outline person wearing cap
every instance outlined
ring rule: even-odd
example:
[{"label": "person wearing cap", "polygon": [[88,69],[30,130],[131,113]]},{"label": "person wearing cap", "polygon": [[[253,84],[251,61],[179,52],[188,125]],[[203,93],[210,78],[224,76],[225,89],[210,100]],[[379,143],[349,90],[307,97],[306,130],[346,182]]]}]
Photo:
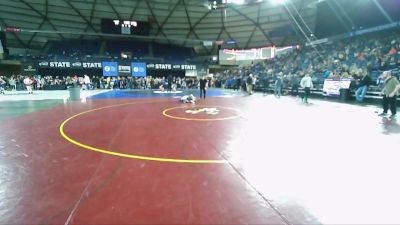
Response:
[{"label": "person wearing cap", "polygon": [[383,112],[378,116],[386,116],[389,108],[390,108],[391,114],[390,118],[395,118],[396,116],[396,100],[398,92],[400,89],[400,83],[397,79],[396,77],[392,76],[392,75],[391,71],[384,71],[382,76],[385,82],[383,89],[381,93],[383,96],[382,104],[383,108]]}]

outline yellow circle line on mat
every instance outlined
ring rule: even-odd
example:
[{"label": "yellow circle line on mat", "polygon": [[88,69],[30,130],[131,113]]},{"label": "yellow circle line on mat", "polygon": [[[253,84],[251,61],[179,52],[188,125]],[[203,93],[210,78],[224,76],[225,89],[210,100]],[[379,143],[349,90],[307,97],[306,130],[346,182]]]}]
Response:
[{"label": "yellow circle line on mat", "polygon": [[[165,116],[174,119],[182,120],[195,121],[215,121],[228,120],[235,119],[241,117],[241,114],[239,110],[233,108],[217,106],[216,107],[220,108],[224,108],[232,110],[236,112],[237,114],[238,115],[228,117],[218,118],[196,118],[180,117],[171,115],[167,113],[169,111],[180,108],[186,108],[190,109],[190,107],[182,106],[177,106],[179,107],[174,107],[165,109],[162,113]],[[202,106],[196,105],[198,106],[191,107],[194,108],[203,107],[207,107],[207,106]]]},{"label": "yellow circle line on mat", "polygon": [[121,157],[137,159],[142,160],[154,161],[174,163],[180,163],[203,164],[216,164],[227,163],[227,160],[205,160],[185,159],[165,158],[155,157],[151,157],[138,155],[121,153],[112,151],[111,150],[103,149],[87,145],[77,141],[67,135],[64,130],[65,125],[70,121],[84,114],[105,109],[116,107],[133,104],[161,102],[162,101],[153,101],[151,102],[143,102],[127,103],[108,106],[98,108],[85,111],[74,115],[62,122],[59,128],[59,131],[62,137],[68,141],[73,144],[89,150],[102,153]]}]

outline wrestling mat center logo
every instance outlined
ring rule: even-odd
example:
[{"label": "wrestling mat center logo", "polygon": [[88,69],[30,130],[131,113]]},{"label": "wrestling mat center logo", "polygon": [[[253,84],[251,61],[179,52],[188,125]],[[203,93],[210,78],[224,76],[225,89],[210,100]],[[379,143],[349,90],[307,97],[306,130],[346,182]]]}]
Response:
[{"label": "wrestling mat center logo", "polygon": [[185,112],[189,114],[200,114],[215,115],[219,114],[219,109],[215,108],[201,108],[197,109],[193,109],[187,110]]}]

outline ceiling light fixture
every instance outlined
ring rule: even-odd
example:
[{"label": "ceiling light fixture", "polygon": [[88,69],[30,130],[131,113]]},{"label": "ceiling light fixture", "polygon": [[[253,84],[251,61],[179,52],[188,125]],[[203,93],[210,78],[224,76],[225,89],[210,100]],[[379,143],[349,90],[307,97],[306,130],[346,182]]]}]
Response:
[{"label": "ceiling light fixture", "polygon": [[277,4],[284,4],[285,2],[285,0],[271,0],[272,3]]},{"label": "ceiling light fixture", "polygon": [[227,0],[227,3],[230,4],[230,3],[234,4],[241,5],[245,4],[245,0]]}]

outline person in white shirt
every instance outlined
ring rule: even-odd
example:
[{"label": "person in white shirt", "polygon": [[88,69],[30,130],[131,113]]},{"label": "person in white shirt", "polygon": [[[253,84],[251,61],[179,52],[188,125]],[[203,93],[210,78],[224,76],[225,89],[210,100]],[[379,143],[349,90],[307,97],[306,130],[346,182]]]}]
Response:
[{"label": "person in white shirt", "polygon": [[15,91],[16,89],[16,81],[14,77],[14,74],[9,80],[9,84],[11,87],[12,91]]},{"label": "person in white shirt", "polygon": [[304,90],[304,94],[302,100],[304,103],[308,103],[308,98],[310,94],[310,89],[313,88],[313,83],[311,78],[309,74],[307,73],[301,80],[300,85]]},{"label": "person in white shirt", "polygon": [[23,80],[23,84],[24,83],[29,94],[33,94],[32,86],[33,82],[28,76]]},{"label": "person in white shirt", "polygon": [[91,81],[89,76],[85,74],[83,80],[86,87],[85,89],[89,90],[92,89],[91,86]]},{"label": "person in white shirt", "polygon": [[42,87],[41,79],[40,78],[36,78],[36,90],[40,90]]}]

